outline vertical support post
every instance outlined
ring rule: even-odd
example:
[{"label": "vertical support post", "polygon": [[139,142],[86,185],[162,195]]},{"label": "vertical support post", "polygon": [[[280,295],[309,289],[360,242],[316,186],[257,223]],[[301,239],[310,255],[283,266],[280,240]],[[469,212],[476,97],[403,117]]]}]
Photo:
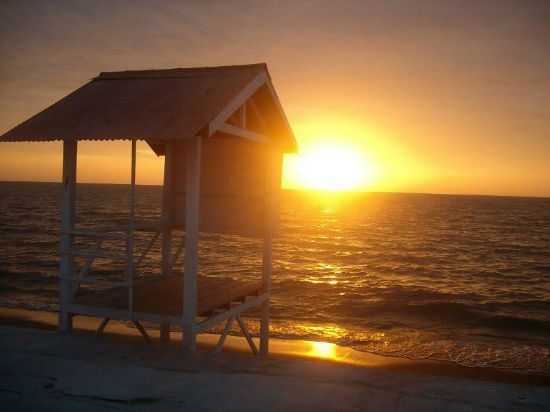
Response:
[{"label": "vertical support post", "polygon": [[135,220],[135,192],[136,170],[136,140],[132,140],[131,149],[131,177],[130,200],[130,219],[128,231],[127,246],[127,271],[128,293],[128,303],[129,317],[132,321],[134,319],[133,308],[133,295],[134,269],[135,271],[134,262],[134,242]]},{"label": "vertical support post", "polygon": [[268,294],[268,299],[262,303],[261,309],[260,332],[260,357],[266,357],[269,351],[269,334],[270,312],[271,279],[272,271],[272,247],[274,216],[274,192],[276,188],[275,169],[277,166],[275,162],[277,158],[272,149],[269,149],[268,161],[266,166],[265,199],[264,214],[263,257],[262,262],[263,266],[262,273],[262,280],[263,292]]},{"label": "vertical support post", "polygon": [[64,140],[63,145],[63,174],[62,178],[63,190],[62,206],[61,227],[61,242],[60,249],[61,253],[60,268],[59,300],[60,308],[59,313],[58,328],[61,333],[69,333],[72,329],[72,316],[68,311],[68,306],[70,305],[72,297],[72,279],[74,274],[72,250],[73,246],[73,235],[70,233],[74,228],[76,208],[76,182],[77,160],[77,139],[72,140]]},{"label": "vertical support post", "polygon": [[185,221],[185,254],[184,259],[183,306],[182,323],[184,335],[183,340],[184,349],[188,352],[194,352],[196,348],[195,320],[197,308],[197,286],[198,264],[199,223],[200,215],[199,209],[200,199],[200,183],[202,140],[201,136],[195,136],[188,144],[186,152],[186,188],[185,208],[186,212]]},{"label": "vertical support post", "polygon": [[[163,188],[162,207],[162,272],[163,276],[169,276],[172,272],[172,229],[174,217],[173,174],[174,146],[174,142],[166,142],[165,147],[164,174]],[[160,323],[160,336],[161,342],[169,342],[170,338],[170,323]]]}]

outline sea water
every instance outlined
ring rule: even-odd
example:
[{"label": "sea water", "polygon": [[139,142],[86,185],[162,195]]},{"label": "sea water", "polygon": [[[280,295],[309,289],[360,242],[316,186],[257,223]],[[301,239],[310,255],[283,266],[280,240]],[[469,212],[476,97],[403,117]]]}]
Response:
[{"label": "sea water", "polygon": [[[284,191],[281,196],[280,232],[273,245],[272,335],[278,337],[327,341],[374,353],[418,359],[438,359],[469,366],[511,368],[523,372],[550,374],[550,199],[534,198],[370,193],[330,194]],[[53,183],[0,183],[0,305],[47,310],[57,309],[60,185]],[[260,240],[216,234],[202,234],[200,241],[200,269],[206,275],[251,280],[260,279],[262,245]],[[78,227],[88,228],[128,222],[129,186],[79,184],[77,194]],[[159,218],[162,188],[153,186],[137,186],[137,211],[140,219],[154,220]],[[107,260],[97,260],[92,267],[92,274],[107,283],[124,268]],[[160,242],[156,242],[138,273],[146,277],[158,274],[160,269]],[[146,248],[152,234],[138,234],[136,250]],[[124,244],[106,242],[103,248],[124,250]],[[181,240],[175,235],[174,250]],[[181,259],[176,264],[176,270],[181,270]],[[257,325],[252,321],[252,330],[257,332]]]}]

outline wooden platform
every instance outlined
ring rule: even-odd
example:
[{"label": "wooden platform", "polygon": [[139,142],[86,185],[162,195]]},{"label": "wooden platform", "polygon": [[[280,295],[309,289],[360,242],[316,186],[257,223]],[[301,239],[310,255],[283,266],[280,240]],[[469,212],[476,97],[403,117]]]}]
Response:
[{"label": "wooden platform", "polygon": [[[164,278],[157,278],[152,280],[144,279],[134,281],[134,311],[138,312],[181,317],[183,310],[183,278],[179,276],[171,276]],[[262,292],[262,282],[245,282],[227,278],[219,278],[199,276],[197,280],[198,289],[197,314],[201,316],[209,316],[215,309],[228,308],[232,302],[242,302],[248,296],[259,296]],[[84,292],[75,297],[75,304],[120,310],[128,310],[128,287],[118,287],[109,290]]]}]

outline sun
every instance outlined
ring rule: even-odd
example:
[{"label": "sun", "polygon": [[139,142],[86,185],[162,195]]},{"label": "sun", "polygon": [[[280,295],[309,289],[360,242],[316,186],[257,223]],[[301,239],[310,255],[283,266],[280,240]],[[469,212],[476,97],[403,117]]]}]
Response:
[{"label": "sun", "polygon": [[364,158],[361,153],[348,147],[333,145],[320,145],[300,155],[298,159],[297,169],[298,179],[301,186],[308,189],[334,191],[354,190],[366,185],[369,168],[368,162]]}]

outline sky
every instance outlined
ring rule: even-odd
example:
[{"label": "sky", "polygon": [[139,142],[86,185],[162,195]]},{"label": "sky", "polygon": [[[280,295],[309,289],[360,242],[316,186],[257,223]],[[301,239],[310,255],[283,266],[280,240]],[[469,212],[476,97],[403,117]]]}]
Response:
[{"label": "sky", "polygon": [[[295,189],[307,184],[308,158],[337,171],[343,163],[357,168],[353,190],[377,191],[550,196],[550,1],[521,0],[450,1],[438,0],[259,2],[253,1],[20,1],[0,3],[0,134],[6,131],[76,89],[102,71],[238,64],[265,62],[299,143],[300,155],[285,157],[283,186]],[[61,143],[0,143],[0,180],[59,181],[61,173]],[[108,143],[87,142],[79,144],[78,181],[128,183],[130,166],[128,142]],[[144,143],[138,144],[138,184],[160,184],[162,180],[162,159],[157,158]],[[330,153],[341,160],[333,165]]]}]

